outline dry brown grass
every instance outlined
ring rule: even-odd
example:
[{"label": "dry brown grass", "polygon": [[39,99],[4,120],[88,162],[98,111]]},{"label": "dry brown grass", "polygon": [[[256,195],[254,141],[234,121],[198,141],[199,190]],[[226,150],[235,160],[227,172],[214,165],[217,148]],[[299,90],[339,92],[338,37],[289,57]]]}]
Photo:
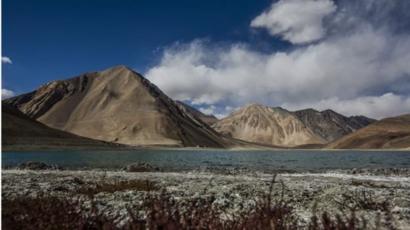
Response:
[{"label": "dry brown grass", "polygon": [[[85,194],[90,195],[91,201],[91,209],[83,210],[85,200],[41,196],[37,198],[22,197],[11,200],[7,199],[3,200],[3,210],[2,215],[3,229],[133,229],[166,229],[170,230],[179,229],[228,229],[291,230],[300,228],[300,219],[295,215],[293,205],[284,201],[284,191],[282,183],[282,194],[279,199],[273,200],[272,195],[273,187],[276,183],[274,177],[267,195],[255,198],[256,206],[249,210],[244,210],[238,214],[230,215],[212,205],[216,198],[211,196],[193,198],[186,200],[177,200],[170,194],[164,191],[157,193],[149,193],[141,208],[146,212],[145,218],[141,218],[137,213],[142,209],[128,208],[129,219],[119,227],[118,222],[118,216],[108,217],[98,211],[92,197],[97,192],[111,192],[130,189],[144,189],[144,191],[151,191],[152,185],[148,183],[135,182],[119,182],[114,186],[105,184],[91,190],[84,190]],[[362,218],[357,218],[354,211],[349,215],[338,215],[326,213],[317,214],[313,213],[311,220],[304,224],[310,230],[343,230],[368,229],[368,222]],[[383,221],[375,224],[390,229],[394,229],[392,217],[389,211],[385,210]],[[366,195],[366,201],[361,203],[362,208],[377,209]],[[361,197],[353,199],[361,200],[365,198]],[[131,203],[128,207],[134,207]]]},{"label": "dry brown grass", "polygon": [[129,180],[125,181],[117,181],[113,183],[99,182],[90,185],[83,184],[77,192],[80,194],[91,196],[91,197],[99,193],[113,193],[119,191],[133,190],[134,191],[154,191],[159,189],[159,188],[154,182],[147,180]]},{"label": "dry brown grass", "polygon": [[359,210],[387,211],[390,210],[390,203],[386,200],[376,200],[372,194],[372,193],[368,192],[367,193],[365,189],[360,191],[356,191],[342,194],[342,195],[341,199],[334,199],[334,200],[338,205],[341,209],[347,209],[352,211],[353,212]]}]

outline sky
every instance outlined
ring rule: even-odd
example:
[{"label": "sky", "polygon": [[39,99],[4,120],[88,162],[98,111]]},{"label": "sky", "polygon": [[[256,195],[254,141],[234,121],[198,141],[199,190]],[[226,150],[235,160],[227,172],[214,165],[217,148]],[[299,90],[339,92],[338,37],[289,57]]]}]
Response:
[{"label": "sky", "polygon": [[247,0],[169,1],[150,0],[128,1],[101,0],[97,1],[63,0],[3,0],[2,15],[2,98],[9,97],[30,91],[49,81],[68,78],[87,72],[102,70],[119,64],[126,65],[142,74],[174,99],[184,101],[207,113],[223,117],[239,107],[249,103],[258,103],[270,106],[280,106],[290,110],[313,108],[319,110],[332,109],[345,115],[365,115],[376,119],[410,112],[410,12],[410,0],[363,0],[359,1],[343,0],[265,0],[251,1]]}]

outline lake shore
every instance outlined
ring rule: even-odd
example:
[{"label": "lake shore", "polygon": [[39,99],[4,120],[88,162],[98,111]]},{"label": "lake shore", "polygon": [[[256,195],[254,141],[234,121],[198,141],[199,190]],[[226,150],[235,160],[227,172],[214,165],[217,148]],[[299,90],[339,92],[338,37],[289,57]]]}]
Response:
[{"label": "lake shore", "polygon": [[[2,192],[3,200],[11,200],[20,197],[37,197],[43,195],[54,197],[91,199],[81,191],[93,191],[93,200],[105,215],[118,218],[119,226],[127,220],[127,206],[140,210],[141,219],[144,215],[143,207],[138,207],[150,195],[165,192],[179,202],[197,198],[213,198],[212,206],[220,210],[228,216],[248,210],[255,206],[255,200],[267,194],[272,187],[271,197],[275,200],[282,199],[287,203],[292,205],[295,214],[298,218],[301,227],[305,226],[314,212],[347,215],[354,209],[357,216],[365,218],[371,225],[382,215],[391,215],[393,224],[401,229],[408,229],[410,225],[410,174],[408,169],[389,171],[360,170],[362,171],[343,170],[319,173],[285,173],[277,174],[275,182],[272,186],[272,179],[275,175],[253,171],[227,171],[219,172],[195,170],[184,172],[136,172],[93,170],[76,171],[72,170],[49,170],[39,171],[8,169],[2,171]],[[117,185],[143,181],[156,186],[154,190],[139,189],[141,185],[136,188]],[[95,188],[104,188],[98,184],[106,186],[111,189],[99,191]],[[389,214],[381,207],[386,204],[389,208]],[[119,190],[113,189],[117,186]]]},{"label": "lake shore", "polygon": [[75,146],[53,145],[10,145],[2,146],[2,151],[16,152],[39,151],[50,151],[63,150],[67,151],[90,150],[97,151],[95,150],[106,151],[119,151],[142,150],[167,150],[190,151],[212,150],[217,151],[290,151],[294,150],[313,151],[332,151],[336,152],[345,151],[356,151],[360,152],[371,151],[385,151],[410,152],[410,148],[396,148],[374,149],[370,148],[366,149],[362,148],[358,149],[332,149],[323,147],[313,148],[286,147],[270,146],[262,145],[258,146],[255,144],[249,147],[242,147],[218,148],[196,147],[183,147],[177,146],[173,147],[167,146],[132,146],[117,144],[111,144],[113,145],[92,146],[94,147],[86,146]]}]

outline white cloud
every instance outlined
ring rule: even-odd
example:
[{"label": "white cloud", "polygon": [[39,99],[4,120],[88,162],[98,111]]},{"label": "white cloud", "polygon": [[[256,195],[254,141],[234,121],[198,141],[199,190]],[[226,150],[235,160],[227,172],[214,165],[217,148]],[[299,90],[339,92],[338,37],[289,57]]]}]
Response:
[{"label": "white cloud", "polygon": [[410,112],[410,96],[402,96],[391,93],[387,93],[380,96],[365,96],[347,100],[341,100],[336,97],[326,99],[315,102],[304,104],[294,105],[288,104],[281,105],[289,109],[294,110],[303,109],[307,107],[312,107],[319,110],[331,109],[340,113],[350,116],[359,114],[378,119],[386,117],[395,116],[406,113]]},{"label": "white cloud", "polygon": [[7,56],[3,56],[2,59],[2,63],[7,64],[12,64],[12,60],[8,57]]},{"label": "white cloud", "polygon": [[202,107],[199,108],[199,112],[200,111],[205,114],[207,115],[211,115],[215,113],[216,113],[216,107],[213,105],[207,107],[206,108]]},{"label": "white cloud", "polygon": [[257,28],[264,28],[268,30],[270,34],[275,36],[279,34],[282,38],[295,44],[301,44],[315,41],[323,37],[326,31],[323,25],[323,19],[330,14],[336,11],[336,6],[331,0],[281,0],[272,4],[271,8],[255,18],[251,23],[251,26]]},{"label": "white cloud", "polygon": [[[169,95],[177,100],[189,100],[194,104],[219,105],[237,107],[252,102],[256,102],[274,106],[281,105],[312,107],[322,105],[350,115],[363,114],[378,118],[410,111],[406,94],[410,95],[410,46],[410,32],[394,34],[384,25],[377,26],[355,18],[355,27],[344,29],[345,22],[363,9],[351,7],[354,11],[342,9],[334,14],[337,20],[333,20],[331,35],[324,37],[317,43],[304,46],[298,46],[286,52],[261,53],[244,44],[233,44],[226,47],[222,47],[198,40],[185,44],[178,44],[165,50],[159,64],[147,71],[146,76]],[[223,110],[218,105],[216,110]]]},{"label": "white cloud", "polygon": [[203,113],[209,115],[213,115],[217,117],[219,119],[221,119],[225,117],[230,113],[236,109],[230,106],[226,106],[221,108],[219,108],[214,105],[210,105],[210,106],[201,107],[197,108]]},{"label": "white cloud", "polygon": [[11,97],[15,96],[15,92],[11,90],[6,89],[2,89],[2,96],[1,94],[2,99],[10,98]]}]

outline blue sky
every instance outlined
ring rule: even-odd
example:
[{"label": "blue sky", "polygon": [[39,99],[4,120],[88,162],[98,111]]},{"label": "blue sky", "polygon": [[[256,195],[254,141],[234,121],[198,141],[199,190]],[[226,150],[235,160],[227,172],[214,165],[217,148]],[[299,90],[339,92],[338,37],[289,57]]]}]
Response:
[{"label": "blue sky", "polygon": [[[148,0],[130,1],[126,0],[118,1],[109,0],[91,1],[72,0],[68,1],[42,0],[3,0],[3,55],[11,58],[13,65],[3,65],[3,87],[19,93],[34,89],[45,82],[57,79],[66,78],[88,71],[100,70],[114,65],[123,64],[131,67],[142,73],[158,61],[161,49],[176,42],[187,42],[199,37],[224,42],[251,41],[256,39],[254,34],[249,33],[248,25],[250,20],[266,7],[270,5],[270,1],[261,1],[253,2],[245,0],[237,1],[223,1],[219,0],[209,1],[156,1]],[[260,40],[254,46],[262,46],[271,47],[264,44]]]},{"label": "blue sky", "polygon": [[174,99],[183,100],[206,112],[222,117],[239,107],[249,103],[260,103],[272,106],[280,106],[293,110],[310,107],[320,110],[329,108],[346,115],[361,114],[376,118],[391,116],[410,112],[410,28],[410,0],[364,0],[360,1],[342,0],[267,0],[251,1],[247,0],[171,1],[126,1],[102,0],[98,1],[4,0],[2,12],[2,96],[9,96],[30,91],[48,81],[68,78],[89,71],[101,70],[119,64],[126,65],[141,73]]}]

